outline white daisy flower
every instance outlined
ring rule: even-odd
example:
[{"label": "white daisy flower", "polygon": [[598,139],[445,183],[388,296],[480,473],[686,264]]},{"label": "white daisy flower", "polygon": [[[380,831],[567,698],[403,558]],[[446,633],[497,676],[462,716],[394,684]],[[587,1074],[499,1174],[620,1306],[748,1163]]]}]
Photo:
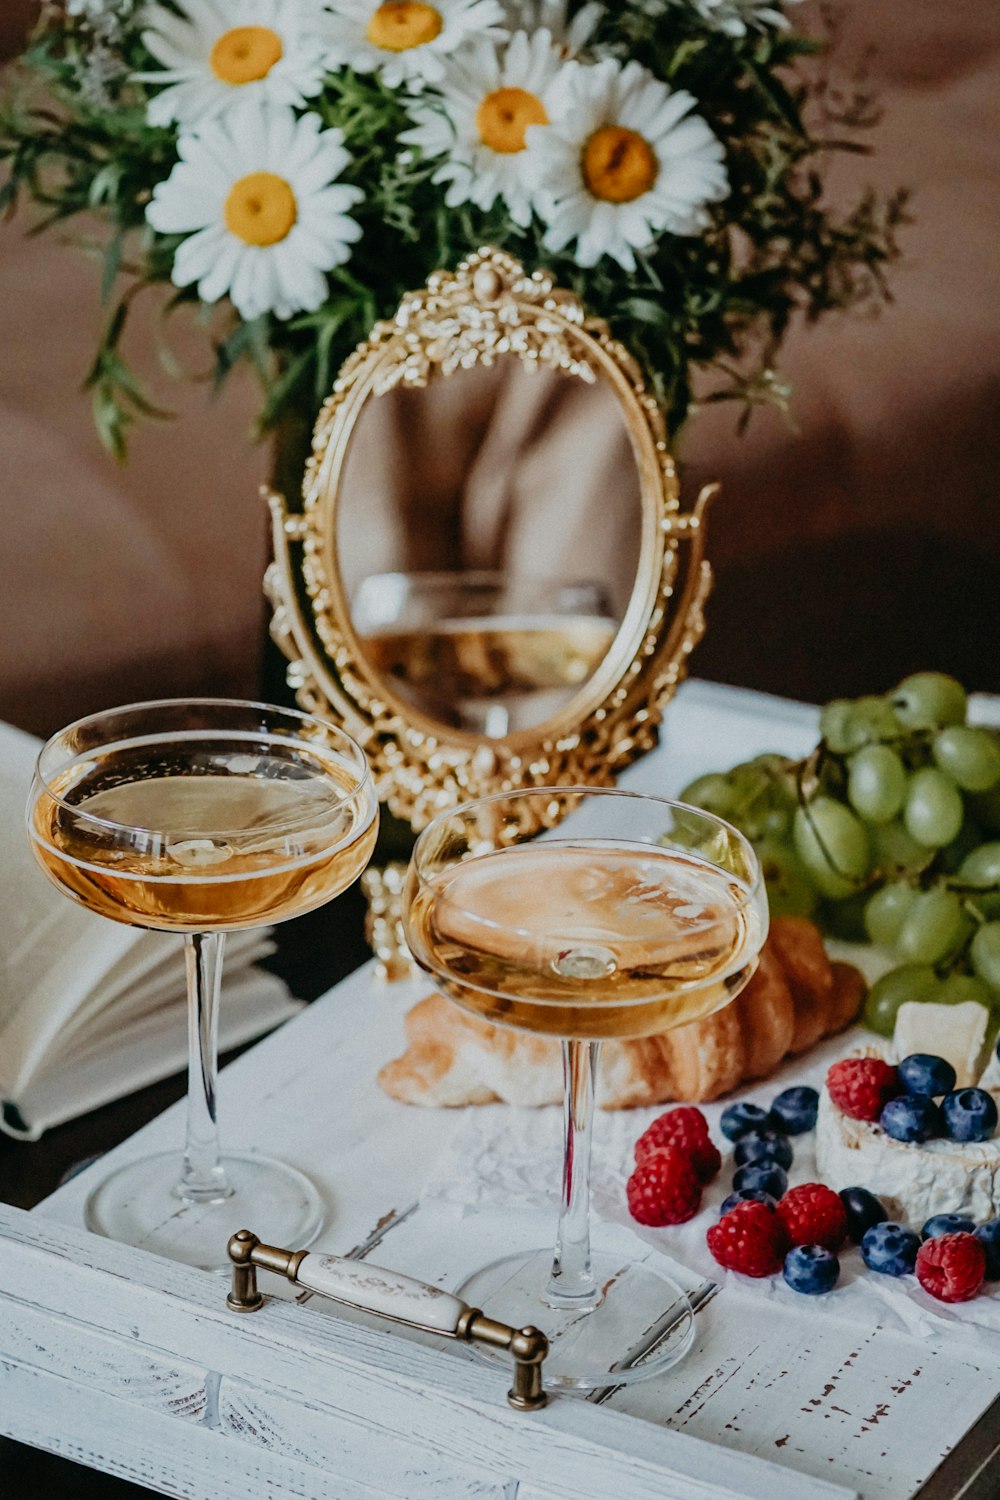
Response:
[{"label": "white daisy flower", "polygon": [[605,6],[592,0],[580,7],[571,19],[568,14],[569,6],[568,0],[505,0],[504,6],[507,24],[511,31],[522,29],[530,33],[543,28],[549,32],[560,54],[564,59],[575,58],[588,43],[605,11]]},{"label": "white daisy flower", "polygon": [[329,0],[333,14],[330,29],[332,62],[364,73],[378,70],[385,85],[394,88],[405,82],[412,84],[438,83],[444,76],[446,58],[464,43],[483,37],[502,38],[503,13],[498,0],[436,0],[435,5],[417,0]]},{"label": "white daisy flower", "polygon": [[416,126],[400,135],[401,143],[419,147],[427,157],[445,157],[433,178],[434,183],[449,183],[444,201],[450,208],[469,201],[485,211],[501,196],[514,222],[524,228],[529,223],[537,189],[529,168],[526,140],[527,126],[546,126],[557,106],[561,77],[571,65],[561,62],[546,29],[530,35],[518,31],[501,53],[487,41],[468,47],[449,61],[444,78],[436,87],[440,99],[425,98],[409,107]]},{"label": "white daisy flower", "polygon": [[701,117],[691,112],[697,101],[686,91],[674,91],[636,62],[606,60],[589,67],[573,65],[566,75],[567,96],[549,128],[527,127],[528,158],[540,190],[539,209],[548,226],[544,241],[546,248],[558,252],[575,239],[577,263],[590,268],[605,254],[630,271],[635,269],[634,251],[647,249],[663,231],[676,235],[695,235],[709,224],[706,204],[725,198],[729,190],[722,146]]},{"label": "white daisy flower", "polygon": [[328,57],[327,24],[330,18],[313,0],[179,0],[177,11],[152,3],[144,13],[143,42],[161,68],[135,75],[141,83],[169,85],[149,101],[146,116],[152,125],[167,125],[176,121],[182,129],[223,113],[241,100],[299,106],[320,91]]},{"label": "white daisy flower", "polygon": [[340,129],[323,130],[319,116],[311,112],[298,119],[290,108],[248,101],[178,140],[179,160],[166,180],[158,184],[145,214],[149,224],[160,233],[189,235],[177,248],[172,271],[172,282],[181,287],[197,283],[200,299],[209,304],[228,294],[240,314],[248,321],[268,311],[285,320],[298,311],[314,311],[328,296],[326,272],[346,261],[362,230],[347,212],[364,196],[359,188],[335,182],[350,160]]},{"label": "white daisy flower", "polygon": [[[778,29],[788,29],[790,23],[779,7],[756,0],[679,0],[683,4],[692,6],[701,19],[713,27],[731,36],[742,37],[751,29],[762,29],[769,26]],[[785,0],[785,3],[798,3],[798,0]]]}]

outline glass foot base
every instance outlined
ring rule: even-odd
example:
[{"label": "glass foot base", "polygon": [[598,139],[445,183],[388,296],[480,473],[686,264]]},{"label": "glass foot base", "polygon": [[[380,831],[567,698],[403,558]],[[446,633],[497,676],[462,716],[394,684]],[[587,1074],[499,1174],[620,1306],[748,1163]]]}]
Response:
[{"label": "glass foot base", "polygon": [[[544,1384],[548,1389],[585,1391],[613,1385],[623,1385],[663,1373],[685,1356],[694,1338],[694,1321],[687,1295],[673,1279],[646,1263],[607,1253],[594,1254],[592,1264],[595,1278],[603,1294],[598,1304],[588,1309],[551,1306],[545,1295],[552,1268],[552,1249],[548,1248],[503,1258],[475,1273],[458,1290],[458,1296],[487,1315],[518,1327],[533,1325],[542,1329],[551,1341],[543,1372]],[[491,1364],[509,1363],[509,1356],[472,1345],[469,1353]]]},{"label": "glass foot base", "polygon": [[227,1243],[231,1235],[242,1228],[250,1229],[266,1243],[289,1249],[302,1249],[317,1237],[325,1220],[325,1205],[313,1184],[299,1170],[263,1156],[239,1155],[224,1157],[224,1165],[233,1193],[224,1199],[203,1203],[187,1202],[176,1193],[183,1161],[179,1152],[143,1158],[115,1171],[93,1190],[85,1206],[85,1225],[91,1231],[201,1269],[228,1273]]}]

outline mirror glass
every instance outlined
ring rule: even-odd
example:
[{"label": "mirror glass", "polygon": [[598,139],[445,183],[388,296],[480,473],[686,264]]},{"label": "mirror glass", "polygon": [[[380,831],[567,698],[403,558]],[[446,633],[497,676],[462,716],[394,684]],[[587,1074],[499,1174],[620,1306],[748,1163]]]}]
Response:
[{"label": "mirror glass", "polygon": [[512,355],[438,378],[423,388],[397,388],[366,401],[351,435],[337,500],[336,562],[360,646],[371,669],[398,697],[441,725],[495,738],[539,726],[565,707],[585,686],[610,648],[634,588],[640,550],[641,516],[639,472],[619,399],[610,381],[589,382],[561,371],[530,370]]}]

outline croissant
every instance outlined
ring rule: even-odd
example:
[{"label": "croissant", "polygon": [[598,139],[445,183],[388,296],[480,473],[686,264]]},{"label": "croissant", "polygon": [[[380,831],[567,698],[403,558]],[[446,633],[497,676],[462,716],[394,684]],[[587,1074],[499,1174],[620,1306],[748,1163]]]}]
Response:
[{"label": "croissant", "polygon": [[[768,1076],[786,1056],[806,1051],[822,1038],[844,1029],[857,1016],[866,987],[857,969],[828,959],[819,930],[805,918],[774,918],[754,976],[736,1000],[713,1015],[659,1035],[636,1040],[603,1042],[599,1064],[598,1101],[605,1109],[645,1106],[673,1100],[709,1101],[750,1080]],[[379,1083],[389,1095],[403,1102],[428,1106],[458,1106],[502,1101],[522,1107],[558,1103],[562,1096],[561,1050],[557,1040],[493,1025],[434,993],[414,1005],[405,1018],[407,1050],[380,1070]]]}]

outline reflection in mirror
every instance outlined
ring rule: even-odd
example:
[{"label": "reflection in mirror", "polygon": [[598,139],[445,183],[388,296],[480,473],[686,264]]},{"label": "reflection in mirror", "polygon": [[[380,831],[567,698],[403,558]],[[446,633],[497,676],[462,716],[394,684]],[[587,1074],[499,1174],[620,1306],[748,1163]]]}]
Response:
[{"label": "reflection in mirror", "polygon": [[639,559],[641,518],[639,474],[621,406],[610,382],[589,383],[558,371],[526,369],[515,356],[505,356],[490,367],[475,366],[417,389],[398,388],[367,401],[353,430],[337,500],[336,561],[357,636],[369,666],[403,700],[440,724],[495,738],[543,724],[566,706],[584,687],[610,648],[632,593]]},{"label": "reflection in mirror", "polygon": [[355,595],[351,613],[369,661],[406,702],[438,722],[496,739],[514,731],[535,726],[558,713],[589,679],[608,651],[618,627],[600,587],[593,583],[508,577],[502,573],[375,574],[364,580]]}]

